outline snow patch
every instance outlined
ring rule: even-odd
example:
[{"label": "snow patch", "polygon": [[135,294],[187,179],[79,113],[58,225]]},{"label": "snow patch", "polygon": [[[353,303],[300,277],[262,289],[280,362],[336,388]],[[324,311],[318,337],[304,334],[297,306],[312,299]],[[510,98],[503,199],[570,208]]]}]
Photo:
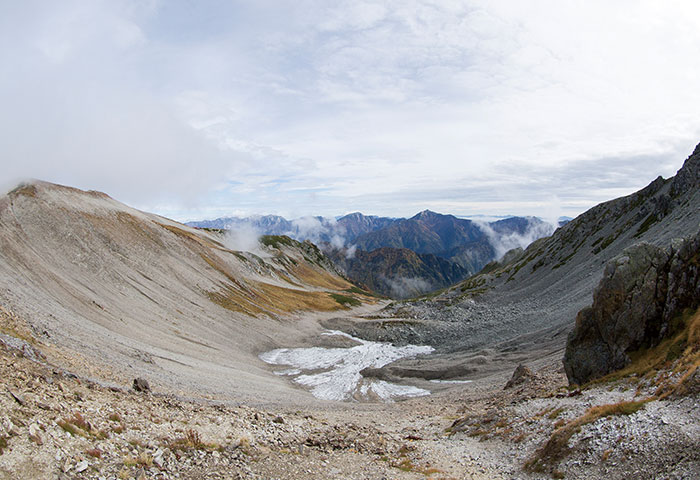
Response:
[{"label": "snow patch", "polygon": [[429,381],[433,383],[450,384],[463,384],[472,383],[472,380],[443,380],[434,379]]},{"label": "snow patch", "polygon": [[377,397],[385,401],[391,401],[396,398],[421,396],[431,394],[428,390],[412,386],[403,386],[379,380],[364,378],[360,372],[367,367],[380,368],[401,358],[408,358],[431,353],[435,350],[429,346],[410,345],[399,347],[386,343],[373,342],[359,339],[340,331],[328,331],[323,334],[342,336],[355,340],[359,345],[347,348],[324,348],[320,347],[302,348],[286,348],[274,350],[260,354],[259,358],[269,364],[293,367],[276,373],[280,375],[296,376],[293,381],[310,389],[312,394],[319,399],[340,401],[369,399]]}]

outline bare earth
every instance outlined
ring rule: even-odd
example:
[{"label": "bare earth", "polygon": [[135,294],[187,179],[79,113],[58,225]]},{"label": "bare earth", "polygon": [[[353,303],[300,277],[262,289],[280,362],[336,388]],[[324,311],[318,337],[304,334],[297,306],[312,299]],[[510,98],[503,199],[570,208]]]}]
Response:
[{"label": "bare earth", "polygon": [[[37,341],[35,348],[5,338],[0,347],[0,374],[5,387],[0,398],[0,438],[4,440],[0,464],[0,478],[138,478],[266,478],[349,478],[353,479],[452,478],[461,479],[552,478],[548,475],[524,472],[523,464],[544,444],[558,422],[578,417],[590,406],[640,398],[650,393],[637,385],[620,383],[586,390],[580,395],[568,396],[558,354],[529,363],[537,375],[529,381],[512,389],[502,390],[511,372],[502,371],[469,384],[453,385],[428,397],[387,404],[321,402],[284,379],[265,372],[261,384],[278,383],[279,388],[253,402],[242,401],[235,390],[203,399],[194,383],[189,390],[155,383],[150,393],[137,393],[123,383],[110,388],[96,378],[86,378],[79,357],[71,363],[78,375],[64,369],[53,349]],[[569,478],[695,478],[699,468],[700,410],[695,396],[677,400],[653,401],[631,416],[602,419],[586,426],[570,440],[572,450],[556,471]],[[305,346],[304,334],[321,330],[317,322],[325,315],[297,317],[300,335],[278,339],[283,346]],[[264,369],[251,354],[250,361],[256,369]],[[460,433],[450,432],[458,420]],[[38,351],[49,352],[44,359]]]}]

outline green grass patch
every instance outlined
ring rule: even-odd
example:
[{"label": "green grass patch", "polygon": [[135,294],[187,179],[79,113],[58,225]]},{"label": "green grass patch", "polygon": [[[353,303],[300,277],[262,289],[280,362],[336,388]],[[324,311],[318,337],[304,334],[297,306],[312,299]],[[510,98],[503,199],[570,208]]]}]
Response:
[{"label": "green grass patch", "polygon": [[659,221],[658,217],[654,214],[650,214],[644,221],[639,228],[635,234],[635,238],[639,237],[649,230],[649,228]]},{"label": "green grass patch", "polygon": [[281,235],[265,235],[260,237],[260,243],[266,246],[274,248],[279,249],[281,245],[292,246],[295,244],[294,240],[287,236]]},{"label": "green grass patch", "polygon": [[328,294],[339,304],[347,308],[361,305],[361,301],[353,297],[343,295],[334,293]]},{"label": "green grass patch", "polygon": [[371,292],[362,289],[356,286],[351,286],[353,287],[344,290],[345,292],[357,294],[372,297],[377,297],[377,295]]}]

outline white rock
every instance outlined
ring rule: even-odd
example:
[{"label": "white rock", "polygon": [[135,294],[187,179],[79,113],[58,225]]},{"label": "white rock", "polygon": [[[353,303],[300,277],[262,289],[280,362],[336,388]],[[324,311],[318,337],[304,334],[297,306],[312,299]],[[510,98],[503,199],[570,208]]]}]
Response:
[{"label": "white rock", "polygon": [[80,473],[84,471],[88,468],[89,465],[87,461],[83,460],[76,465],[75,470],[78,473]]},{"label": "white rock", "polygon": [[39,434],[40,432],[40,427],[35,423],[29,426],[29,434],[35,436]]}]

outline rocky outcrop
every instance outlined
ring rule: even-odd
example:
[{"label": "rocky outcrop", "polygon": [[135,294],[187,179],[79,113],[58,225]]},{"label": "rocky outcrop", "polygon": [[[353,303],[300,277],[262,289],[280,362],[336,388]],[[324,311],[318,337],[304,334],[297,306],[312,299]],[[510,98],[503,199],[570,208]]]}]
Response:
[{"label": "rocky outcrop", "polygon": [[698,144],[693,152],[684,163],[683,167],[674,178],[670,193],[673,198],[679,196],[690,189],[696,188],[700,183],[700,144]]},{"label": "rocky outcrop", "polygon": [[700,302],[700,233],[688,239],[674,241],[669,248],[664,249],[645,243],[630,247],[607,264],[603,277],[595,291],[593,305],[580,311],[577,317],[575,329],[569,334],[564,361],[564,365],[570,384],[581,384],[626,366],[630,361],[629,354],[642,348],[654,346],[673,333],[672,320],[688,308],[697,308]]},{"label": "rocky outcrop", "polygon": [[135,378],[133,381],[133,389],[137,392],[149,392],[150,390],[150,386],[147,380],[139,377],[140,378]]},{"label": "rocky outcrop", "polygon": [[531,381],[535,376],[533,372],[526,365],[520,364],[516,369],[513,374],[510,380],[506,384],[504,389],[509,389],[527,382]]}]

